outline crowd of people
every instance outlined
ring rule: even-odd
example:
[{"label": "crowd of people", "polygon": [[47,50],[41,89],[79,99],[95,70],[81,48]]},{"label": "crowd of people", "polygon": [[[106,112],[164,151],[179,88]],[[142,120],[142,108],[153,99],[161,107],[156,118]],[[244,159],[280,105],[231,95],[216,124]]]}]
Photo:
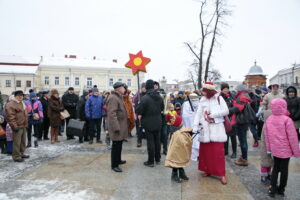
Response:
[{"label": "crowd of people", "polygon": [[[141,148],[143,139],[147,141],[148,160],[144,162],[144,166],[151,167],[161,164],[161,154],[166,155],[165,166],[172,168],[171,180],[179,183],[189,179],[184,170],[190,160],[197,161],[199,170],[203,177],[214,176],[220,177],[221,184],[227,184],[225,157],[230,156],[238,166],[248,166],[248,146],[247,133],[251,132],[253,136],[253,148],[260,146],[261,160],[261,180],[262,184],[269,186],[269,194],[272,198],[277,194],[284,195],[288,177],[288,168],[290,157],[300,157],[299,142],[300,114],[300,99],[297,95],[297,89],[292,86],[285,89],[285,95],[280,92],[279,85],[275,84],[268,87],[249,89],[244,84],[238,85],[233,92],[227,83],[222,83],[218,91],[215,84],[208,82],[204,83],[201,91],[183,91],[167,94],[156,81],[148,80],[141,85],[140,93],[132,94],[127,85],[117,81],[113,86],[114,90],[100,93],[96,85],[88,91],[83,91],[80,97],[74,92],[74,88],[70,87],[61,97],[56,89],[37,93],[32,90],[27,96],[21,91],[16,91],[4,102],[0,100],[1,118],[0,142],[2,153],[10,154],[15,162],[22,162],[30,156],[25,154],[25,149],[33,146],[38,149],[38,141],[45,140],[50,140],[51,144],[59,142],[59,137],[69,126],[70,120],[78,120],[84,122],[85,126],[79,139],[79,143],[88,142],[92,145],[95,137],[97,143],[101,143],[104,138],[108,149],[111,149],[111,169],[116,172],[122,172],[120,165],[126,164],[126,161],[121,159],[122,146],[132,134],[133,129],[136,128],[137,142],[137,147]],[[75,139],[71,131],[66,131],[67,140]],[[237,155],[238,143],[241,150],[241,157]],[[280,171],[280,185],[276,182]],[[231,142],[231,154],[229,155],[229,144]],[[101,127],[105,134],[101,137]],[[50,139],[48,136],[50,129]]]}]

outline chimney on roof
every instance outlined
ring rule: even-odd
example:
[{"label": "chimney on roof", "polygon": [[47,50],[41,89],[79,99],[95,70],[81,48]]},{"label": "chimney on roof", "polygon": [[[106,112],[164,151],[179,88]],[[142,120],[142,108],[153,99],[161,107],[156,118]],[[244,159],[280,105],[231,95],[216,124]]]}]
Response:
[{"label": "chimney on roof", "polygon": [[113,62],[116,63],[119,61],[117,59],[113,59]]},{"label": "chimney on roof", "polygon": [[69,55],[69,58],[73,58],[76,59],[76,55]]},{"label": "chimney on roof", "polygon": [[96,56],[95,57],[94,55],[93,60],[96,60]]},{"label": "chimney on roof", "polygon": [[69,55],[65,54],[65,58],[68,58],[68,56]]}]

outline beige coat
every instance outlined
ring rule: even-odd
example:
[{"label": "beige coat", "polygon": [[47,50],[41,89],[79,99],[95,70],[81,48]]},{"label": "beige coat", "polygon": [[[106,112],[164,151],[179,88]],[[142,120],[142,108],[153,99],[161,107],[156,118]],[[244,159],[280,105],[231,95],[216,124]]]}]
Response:
[{"label": "beige coat", "polygon": [[181,129],[173,133],[169,144],[168,151],[165,162],[165,166],[167,167],[174,168],[183,168],[188,166],[190,160],[192,147],[192,138],[190,134],[188,133],[192,131],[193,130],[188,128],[182,127]]},{"label": "beige coat", "polygon": [[127,111],[124,104],[122,95],[117,93],[113,91],[109,97],[108,96],[107,105],[107,110],[108,130],[109,134],[112,141],[121,141],[128,137],[128,125],[129,127]]}]

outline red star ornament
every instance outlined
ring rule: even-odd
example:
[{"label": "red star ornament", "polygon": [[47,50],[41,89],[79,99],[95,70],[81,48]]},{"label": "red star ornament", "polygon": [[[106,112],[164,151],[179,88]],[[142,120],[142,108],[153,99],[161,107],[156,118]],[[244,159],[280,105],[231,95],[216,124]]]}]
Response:
[{"label": "red star ornament", "polygon": [[151,60],[150,58],[144,57],[142,51],[140,51],[135,55],[136,54],[131,54],[129,53],[130,60],[125,64],[125,67],[133,69],[132,70],[133,75],[135,75],[139,72],[138,71],[146,72],[146,66]]}]

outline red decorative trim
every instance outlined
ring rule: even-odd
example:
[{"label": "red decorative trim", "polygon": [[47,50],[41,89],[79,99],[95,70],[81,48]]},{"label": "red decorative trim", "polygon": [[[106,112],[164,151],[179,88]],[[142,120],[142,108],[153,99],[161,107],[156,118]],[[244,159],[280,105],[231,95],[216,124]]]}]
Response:
[{"label": "red decorative trim", "polygon": [[22,66],[39,66],[39,64],[25,63],[6,63],[0,62],[0,65],[7,65]]}]

